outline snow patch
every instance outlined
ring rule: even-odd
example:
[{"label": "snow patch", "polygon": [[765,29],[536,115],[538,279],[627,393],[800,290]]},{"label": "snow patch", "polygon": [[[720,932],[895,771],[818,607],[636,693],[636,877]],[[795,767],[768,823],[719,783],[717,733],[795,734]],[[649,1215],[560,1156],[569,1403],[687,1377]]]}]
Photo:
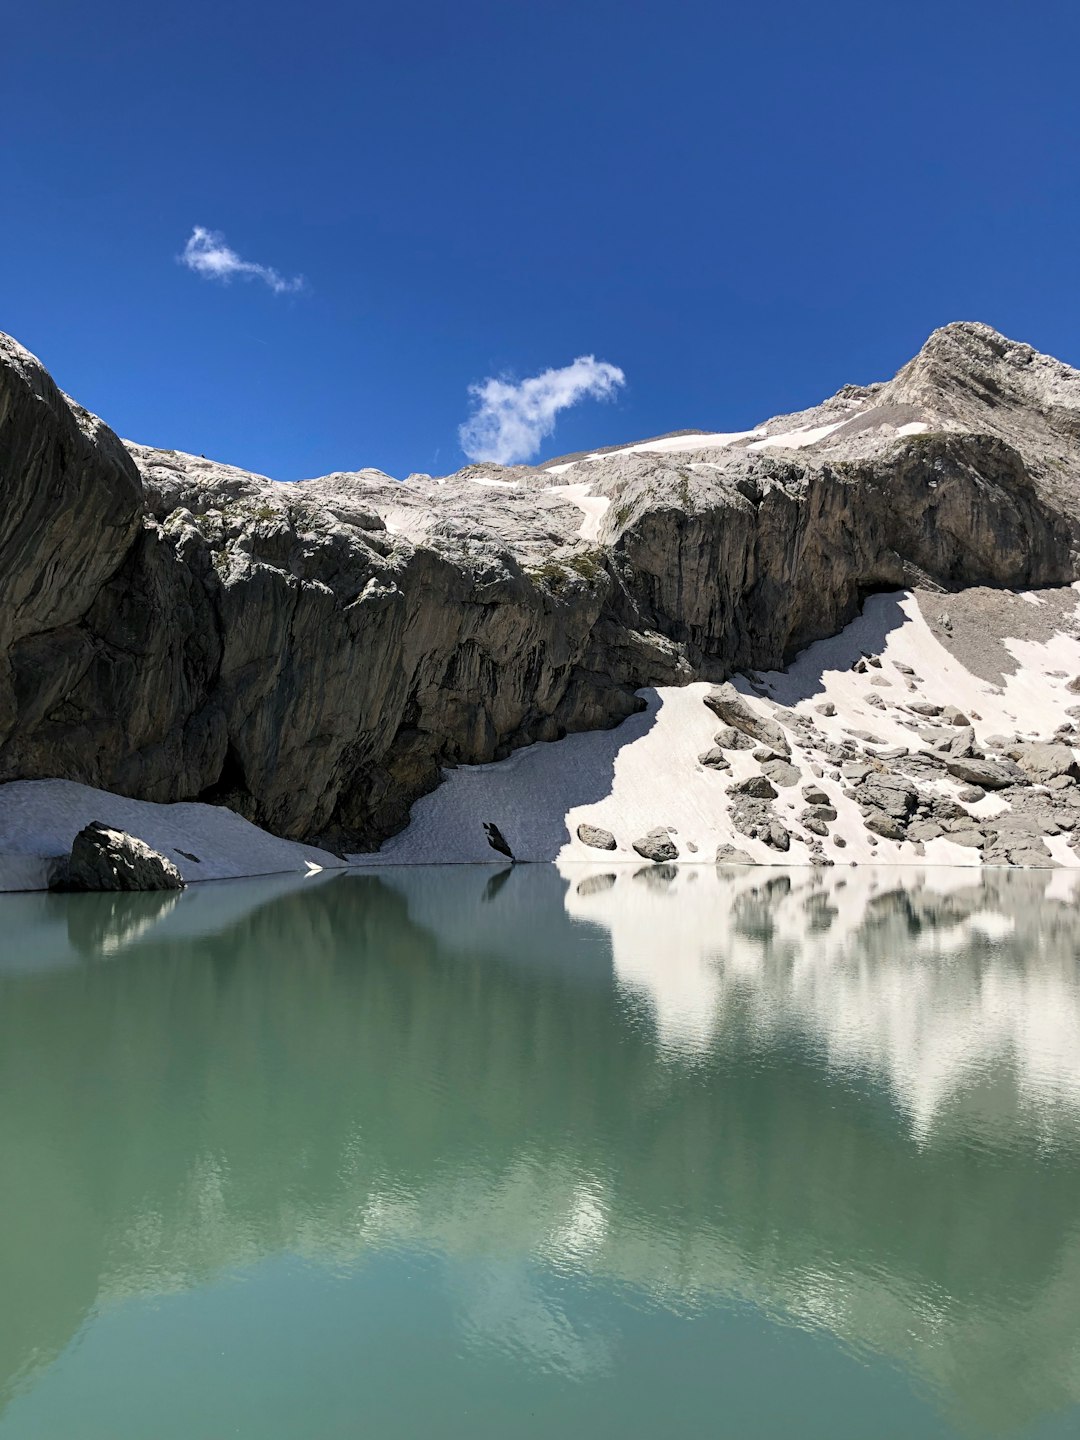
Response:
[{"label": "snow patch", "polygon": [[273,836],[224,807],[197,803],[160,804],[130,799],[66,780],[15,781],[0,787],[0,891],[47,889],[51,859],[68,854],[77,833],[95,820],[138,837],[172,861],[186,881],[214,880],[299,871],[315,874],[325,868],[343,868],[343,861],[329,852]]}]

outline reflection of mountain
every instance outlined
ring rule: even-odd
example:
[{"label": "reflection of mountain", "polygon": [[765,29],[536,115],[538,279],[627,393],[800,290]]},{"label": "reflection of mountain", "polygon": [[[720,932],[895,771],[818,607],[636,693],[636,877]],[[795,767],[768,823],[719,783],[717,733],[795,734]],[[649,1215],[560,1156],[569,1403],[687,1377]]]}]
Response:
[{"label": "reflection of mountain", "polygon": [[[611,887],[553,887],[551,869],[516,869],[496,888],[490,870],[347,877],[267,898],[211,935],[184,935],[181,903],[155,929],[109,922],[108,933],[135,937],[107,959],[0,979],[0,1154],[21,1159],[1,1171],[0,1292],[22,1302],[0,1309],[0,1393],[63,1349],[92,1308],[136,1292],[164,1293],[284,1250],[334,1262],[390,1247],[470,1257],[525,1257],[569,1273],[623,1283],[648,1299],[685,1310],[734,1295],[896,1357],[939,1385],[963,1412],[1015,1423],[1080,1399],[1072,1357],[1080,1340],[1080,1241],[1075,1232],[1078,1169],[1071,1133],[1046,1106],[1025,1126],[1026,1085],[1048,1095],[1036,1029],[1077,1013],[1063,963],[1075,930],[1066,906],[1036,909],[1025,873],[987,873],[954,895],[872,891],[873,877],[802,877],[766,890],[760,875],[645,885],[625,871]],[[904,989],[911,991],[910,1044],[921,1055],[946,1012],[984,1014],[982,991],[1009,996],[997,1043],[1014,1049],[1012,1068],[983,1025],[973,1071],[956,1065],[930,1111],[913,1106],[885,1017],[902,1017]],[[527,1288],[460,1297],[471,1337],[513,1332],[571,1374],[589,1368],[603,1342],[557,1325]],[[917,1135],[859,1072],[883,1073],[923,1123]],[[76,896],[62,903],[85,956],[92,917]],[[683,984],[672,1007],[667,982],[678,964],[713,988]]]}]

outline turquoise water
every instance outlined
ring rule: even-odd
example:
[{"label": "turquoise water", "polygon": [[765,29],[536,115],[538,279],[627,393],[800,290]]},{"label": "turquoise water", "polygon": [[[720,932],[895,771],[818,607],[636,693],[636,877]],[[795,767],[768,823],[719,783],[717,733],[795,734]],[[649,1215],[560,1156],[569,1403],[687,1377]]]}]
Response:
[{"label": "turquoise water", "polygon": [[168,897],[0,896],[0,1440],[328,1440],[332,1437],[737,1437],[741,1440],[919,1440],[923,1437],[1071,1437],[1080,1432],[1080,915],[1066,876],[1047,872],[731,872],[663,867],[560,874],[542,867],[463,867],[222,883]]}]

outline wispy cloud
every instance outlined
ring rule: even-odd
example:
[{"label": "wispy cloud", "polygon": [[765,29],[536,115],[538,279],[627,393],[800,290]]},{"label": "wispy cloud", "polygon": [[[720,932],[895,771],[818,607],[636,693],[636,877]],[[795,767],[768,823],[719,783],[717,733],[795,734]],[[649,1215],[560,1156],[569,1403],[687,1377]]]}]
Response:
[{"label": "wispy cloud", "polygon": [[195,273],[205,278],[227,283],[235,277],[262,280],[275,294],[294,293],[304,289],[306,283],[302,275],[288,279],[283,277],[275,268],[242,259],[235,251],[228,246],[223,235],[202,226],[195,226],[178,261]]},{"label": "wispy cloud", "polygon": [[491,377],[468,388],[474,404],[473,414],[458,428],[462,450],[471,460],[510,464],[535,457],[543,439],[554,431],[557,413],[587,398],[610,399],[625,382],[624,372],[617,367],[589,355],[576,358],[569,366],[548,370],[516,383]]}]

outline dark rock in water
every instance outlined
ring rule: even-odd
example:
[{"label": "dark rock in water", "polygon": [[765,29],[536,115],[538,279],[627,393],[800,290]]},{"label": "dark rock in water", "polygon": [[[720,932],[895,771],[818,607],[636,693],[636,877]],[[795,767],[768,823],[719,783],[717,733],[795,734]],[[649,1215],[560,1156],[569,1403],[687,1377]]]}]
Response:
[{"label": "dark rock in water", "polygon": [[515,857],[508,843],[497,825],[492,822],[483,822],[483,827],[489,846],[498,853],[513,861]]},{"label": "dark rock in water", "polygon": [[590,824],[582,823],[577,826],[577,837],[583,843],[593,848],[610,851],[617,849],[617,843],[613,834],[605,829]]},{"label": "dark rock in water", "polygon": [[76,835],[70,855],[57,867],[50,888],[67,891],[155,891],[184,889],[185,882],[174,864],[142,840],[98,822],[92,822]]},{"label": "dark rock in water", "polygon": [[633,848],[639,855],[658,864],[677,859],[679,853],[675,843],[671,840],[667,829],[663,827],[656,827],[645,836],[633,842]]}]

